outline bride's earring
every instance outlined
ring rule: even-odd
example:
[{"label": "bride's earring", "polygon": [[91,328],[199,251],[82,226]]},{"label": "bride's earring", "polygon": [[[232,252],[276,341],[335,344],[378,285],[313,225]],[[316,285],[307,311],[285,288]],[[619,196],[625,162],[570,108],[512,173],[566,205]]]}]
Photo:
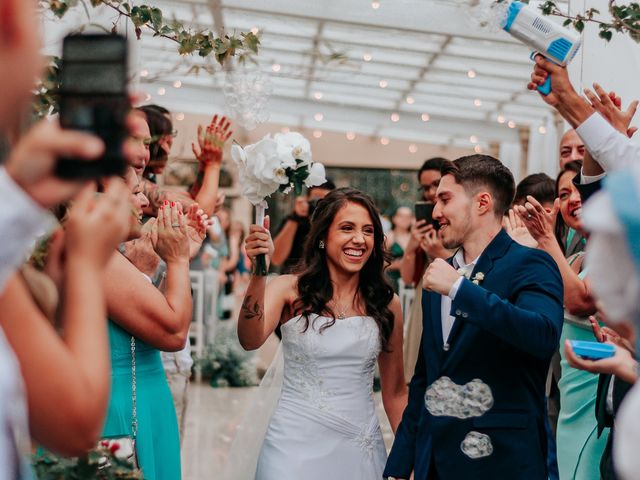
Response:
[{"label": "bride's earring", "polygon": [[325,244],[323,240],[320,240],[318,245],[319,249],[325,249]]}]

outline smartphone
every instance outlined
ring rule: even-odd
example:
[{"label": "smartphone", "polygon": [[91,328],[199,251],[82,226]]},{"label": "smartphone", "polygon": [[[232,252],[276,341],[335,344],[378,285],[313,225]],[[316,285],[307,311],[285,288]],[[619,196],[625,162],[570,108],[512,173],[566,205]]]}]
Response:
[{"label": "smartphone", "polygon": [[432,216],[435,205],[430,202],[420,201],[416,202],[414,207],[415,213],[416,221],[423,220],[432,225],[434,229],[438,230],[440,226],[438,222],[434,220]]},{"label": "smartphone", "polygon": [[60,177],[68,179],[94,178],[122,174],[127,164],[123,152],[123,145],[127,138],[126,118],[131,107],[127,88],[128,78],[128,51],[126,38],[120,35],[106,34],[73,34],[64,38],[63,48],[59,110],[61,128],[84,131],[98,136],[105,142],[105,151],[102,157],[94,161],[66,158],[59,159],[55,173]]},{"label": "smartphone", "polygon": [[581,358],[591,360],[598,360],[615,356],[615,348],[613,345],[590,341],[585,341],[571,340],[571,345],[576,355],[580,356]]}]

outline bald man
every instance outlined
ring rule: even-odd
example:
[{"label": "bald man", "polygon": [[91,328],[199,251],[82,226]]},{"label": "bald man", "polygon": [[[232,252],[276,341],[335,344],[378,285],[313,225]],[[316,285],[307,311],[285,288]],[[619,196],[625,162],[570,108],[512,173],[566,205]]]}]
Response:
[{"label": "bald man", "polygon": [[566,164],[572,161],[583,161],[585,150],[584,143],[577,133],[574,129],[568,129],[562,136],[560,141],[559,150],[560,157],[559,162],[560,169],[563,169]]}]

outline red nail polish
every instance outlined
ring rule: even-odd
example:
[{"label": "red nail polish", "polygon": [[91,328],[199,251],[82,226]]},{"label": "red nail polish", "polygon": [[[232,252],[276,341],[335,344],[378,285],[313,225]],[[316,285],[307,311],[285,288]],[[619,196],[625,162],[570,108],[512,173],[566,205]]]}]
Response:
[{"label": "red nail polish", "polygon": [[168,205],[168,201],[166,199],[164,202],[164,205]]},{"label": "red nail polish", "polygon": [[171,207],[174,207],[175,206],[175,202],[173,200],[171,203]]}]

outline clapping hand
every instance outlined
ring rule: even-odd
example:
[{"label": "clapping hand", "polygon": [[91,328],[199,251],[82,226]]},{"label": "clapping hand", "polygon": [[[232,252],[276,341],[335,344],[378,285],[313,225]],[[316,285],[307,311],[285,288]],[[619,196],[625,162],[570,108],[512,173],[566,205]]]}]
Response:
[{"label": "clapping hand", "polygon": [[189,259],[189,239],[187,234],[186,221],[185,216],[182,212],[182,207],[180,203],[172,202],[171,203],[165,202],[158,210],[158,214],[156,222],[157,230],[157,241],[155,247],[156,252],[167,264],[172,263],[179,263],[183,262],[188,263]]},{"label": "clapping hand", "polygon": [[259,255],[264,254],[269,258],[273,255],[274,247],[271,235],[269,230],[270,222],[269,216],[265,216],[264,226],[260,226],[252,224],[249,229],[249,234],[245,240],[245,250],[253,265],[255,266],[256,259]]},{"label": "clapping hand", "polygon": [[436,258],[428,267],[423,278],[423,287],[424,289],[438,293],[444,296],[448,296],[451,289],[455,283],[460,277],[460,274],[447,262],[440,258]]},{"label": "clapping hand", "polygon": [[186,216],[186,229],[189,240],[190,258],[194,258],[197,254],[206,236],[207,229],[211,226],[212,221],[204,211],[197,204],[193,204],[187,209]]},{"label": "clapping hand", "polygon": [[218,120],[218,115],[214,115],[211,124],[204,129],[200,125],[198,128],[198,148],[192,142],[192,150],[195,156],[203,167],[210,165],[219,165],[222,161],[222,155],[225,142],[229,139],[233,132],[229,130],[231,123],[224,115]]},{"label": "clapping hand", "polygon": [[553,211],[549,212],[532,196],[527,196],[527,201],[524,206],[515,206],[514,209],[522,222],[531,235],[539,244],[545,241],[551,241],[555,239],[554,232],[555,221],[559,211],[559,202],[558,198],[554,203]]},{"label": "clapping hand", "polygon": [[513,240],[522,245],[532,248],[537,248],[538,243],[530,233],[520,216],[516,214],[513,208],[509,210],[509,211],[507,216],[503,217],[503,227]]}]

